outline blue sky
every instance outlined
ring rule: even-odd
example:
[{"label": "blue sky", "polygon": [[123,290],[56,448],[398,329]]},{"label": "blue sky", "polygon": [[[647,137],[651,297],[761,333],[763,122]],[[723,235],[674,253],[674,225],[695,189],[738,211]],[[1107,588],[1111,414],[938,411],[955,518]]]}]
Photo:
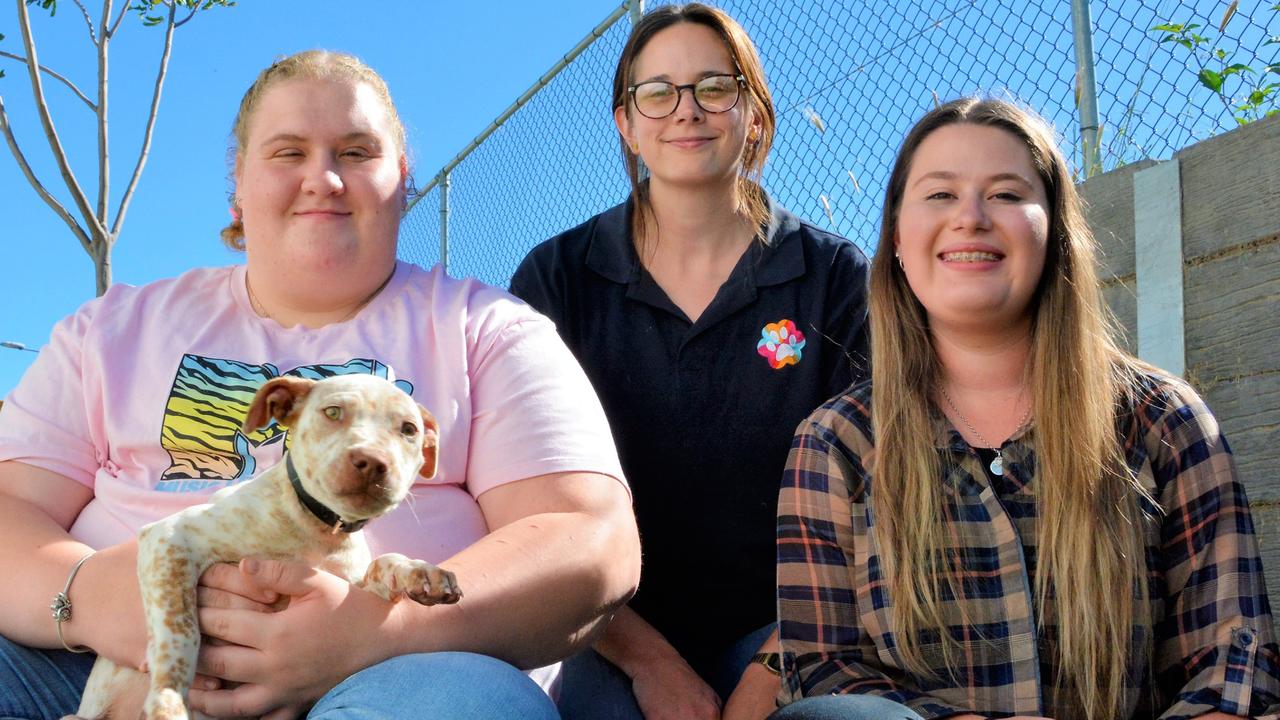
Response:
[{"label": "blue sky", "polygon": [[[138,284],[177,274],[192,267],[240,262],[239,257],[223,249],[217,235],[227,220],[227,151],[229,130],[239,99],[258,71],[277,56],[312,47],[343,50],[360,56],[387,79],[407,127],[414,166],[421,185],[620,3],[612,0],[556,0],[553,13],[547,4],[497,0],[480,3],[427,0],[370,6],[334,0],[280,1],[242,0],[239,6],[202,13],[177,31],[149,162],[131,204],[113,259],[114,281]],[[94,296],[93,265],[66,227],[31,190],[6,147],[0,152],[0,339],[41,346],[54,323]],[[113,156],[112,207],[117,205],[135,161],[160,52],[161,31],[128,18],[111,44],[110,128]],[[72,2],[63,0],[55,17],[31,10],[40,63],[67,76],[92,98],[96,87],[96,65],[83,20]],[[38,122],[23,65],[1,57],[0,96],[25,153],[47,187],[70,207]],[[45,90],[80,185],[96,188],[96,131],[90,111],[57,82],[46,81]],[[0,348],[0,397],[12,390],[35,354]],[[0,4],[0,50],[23,55],[14,3]]]}]

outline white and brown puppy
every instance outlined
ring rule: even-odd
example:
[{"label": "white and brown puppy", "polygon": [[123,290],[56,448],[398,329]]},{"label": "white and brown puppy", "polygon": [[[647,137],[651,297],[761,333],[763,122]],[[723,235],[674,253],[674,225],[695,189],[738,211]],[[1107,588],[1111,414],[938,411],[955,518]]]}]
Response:
[{"label": "white and brown puppy", "polygon": [[454,603],[462,596],[453,574],[422,561],[390,553],[373,560],[360,528],[369,520],[393,510],[407,494],[418,474],[433,477],[437,463],[438,427],[432,415],[389,381],[367,375],[344,375],[320,381],[283,377],[268,381],[257,391],[244,425],[246,433],[276,420],[289,428],[289,451],[284,460],[253,480],[218,491],[209,504],[195,506],[142,528],[138,543],[138,570],[148,634],[147,674],[118,666],[100,655],[92,671],[77,716],[84,718],[135,718],[140,711],[139,702],[145,690],[145,717],[151,720],[188,718],[185,700],[195,672],[200,639],[195,588],[202,573],[215,562],[236,562],[247,556],[300,560],[324,569],[388,600],[406,597],[423,604]]}]

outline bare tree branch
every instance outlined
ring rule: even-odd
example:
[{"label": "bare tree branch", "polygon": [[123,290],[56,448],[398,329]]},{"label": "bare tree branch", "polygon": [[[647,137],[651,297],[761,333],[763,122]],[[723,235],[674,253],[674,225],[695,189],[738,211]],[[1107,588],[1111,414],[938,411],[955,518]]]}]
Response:
[{"label": "bare tree branch", "polygon": [[0,96],[0,130],[4,135],[10,150],[27,180],[49,207],[66,223],[80,243],[83,249],[92,256],[92,252],[89,237],[77,223],[71,214],[61,203],[49,193],[36,176],[18,145],[9,123],[2,96]]},{"label": "bare tree branch", "polygon": [[130,8],[129,0],[126,0],[122,5],[118,14],[109,31],[104,34],[108,37],[114,36],[124,18],[127,14]]},{"label": "bare tree branch", "polygon": [[64,181],[77,208],[88,226],[90,237],[105,235],[106,230],[94,215],[87,199],[70,166],[55,127],[44,95],[38,59],[31,30],[30,18],[24,0],[18,0],[19,22],[22,33],[24,47],[29,61],[26,63],[38,114],[47,139]]},{"label": "bare tree branch", "polygon": [[117,237],[128,209],[131,199],[149,155],[149,149],[161,99],[161,94],[167,71],[167,66],[170,56],[174,31],[177,26],[175,22],[175,8],[170,5],[162,55],[154,86],[152,101],[142,144],[134,171],[118,208],[111,232],[111,243]]},{"label": "bare tree branch", "polygon": [[[98,109],[97,114],[98,136],[98,187],[96,216],[104,228],[108,223],[107,209],[109,204],[110,174],[110,149],[108,141],[108,58],[108,49],[110,42],[105,36],[107,24],[110,20],[112,4],[111,0],[103,0],[101,19],[104,40],[96,46],[98,57]],[[103,238],[103,242],[110,243],[110,238]]]},{"label": "bare tree branch", "polygon": [[[180,27],[190,20],[200,8],[200,2],[193,2],[186,17],[174,24],[175,28]],[[170,4],[171,11],[175,9],[174,5]]]},{"label": "bare tree branch", "polygon": [[[96,105],[67,78],[59,73],[47,67],[41,66],[41,71],[58,80],[68,87],[75,95],[89,107],[91,111],[96,112]],[[0,51],[0,56],[10,58],[25,64],[28,60],[25,57],[4,51]]]},{"label": "bare tree branch", "polygon": [[81,12],[84,20],[88,29],[92,44],[96,46],[98,45],[98,39],[90,16],[87,10],[81,1],[82,0],[73,0]]}]

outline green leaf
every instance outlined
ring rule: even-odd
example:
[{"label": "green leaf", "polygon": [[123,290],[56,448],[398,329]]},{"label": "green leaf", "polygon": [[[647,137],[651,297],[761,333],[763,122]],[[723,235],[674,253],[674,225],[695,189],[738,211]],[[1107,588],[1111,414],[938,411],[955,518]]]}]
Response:
[{"label": "green leaf", "polygon": [[1190,40],[1183,39],[1178,39],[1177,42],[1185,47],[1189,50],[1193,50],[1194,52],[1194,47]]},{"label": "green leaf", "polygon": [[1201,84],[1215,92],[1221,94],[1221,90],[1223,82],[1223,76],[1212,70],[1206,69],[1202,69],[1198,76]]},{"label": "green leaf", "polygon": [[1243,73],[1255,73],[1254,69],[1247,65],[1237,63],[1225,68],[1221,72],[1221,77],[1225,79],[1227,77],[1234,74]]},{"label": "green leaf", "polygon": [[1184,26],[1180,24],[1161,24],[1152,27],[1149,31],[1160,31],[1172,33],[1182,33]]},{"label": "green leaf", "polygon": [[56,16],[56,0],[26,0],[27,6],[38,5],[42,9],[49,11],[51,17]]},{"label": "green leaf", "polygon": [[1280,36],[1271,36],[1266,42],[1262,43],[1262,46],[1266,46],[1276,44],[1280,44]]},{"label": "green leaf", "polygon": [[1215,53],[1216,57],[1221,61],[1225,61],[1227,54],[1225,50],[1221,49],[1217,49]]}]

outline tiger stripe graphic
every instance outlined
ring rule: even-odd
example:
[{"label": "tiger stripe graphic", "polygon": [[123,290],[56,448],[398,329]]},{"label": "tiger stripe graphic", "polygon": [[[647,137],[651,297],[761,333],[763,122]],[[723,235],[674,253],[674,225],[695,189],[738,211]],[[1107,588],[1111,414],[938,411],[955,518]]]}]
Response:
[{"label": "tiger stripe graphic", "polygon": [[[287,448],[287,430],[275,423],[246,435],[240,428],[257,389],[268,380],[284,375],[315,379],[347,374],[369,374],[390,378],[388,366],[376,360],[360,358],[341,364],[322,364],[303,366],[282,373],[273,364],[252,364],[239,361],[185,354],[179,364],[165,408],[161,432],[161,445],[170,455],[170,467],[160,476],[155,489],[170,492],[188,492],[233,484],[250,478],[279,460]],[[412,395],[413,384],[404,380],[396,380],[394,384]]]}]

